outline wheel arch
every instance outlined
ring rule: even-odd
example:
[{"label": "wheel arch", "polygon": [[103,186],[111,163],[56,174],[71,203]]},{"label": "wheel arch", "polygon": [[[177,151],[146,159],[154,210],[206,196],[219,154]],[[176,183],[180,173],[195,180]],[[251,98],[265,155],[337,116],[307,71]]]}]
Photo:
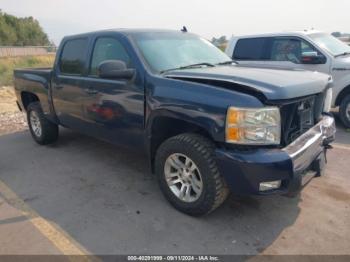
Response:
[{"label": "wheel arch", "polygon": [[154,170],[154,163],[155,155],[160,145],[166,140],[177,135],[184,133],[195,133],[207,138],[212,141],[214,141],[213,137],[204,126],[200,125],[200,124],[170,116],[156,116],[152,121],[148,129],[150,138],[149,143],[149,154],[152,173]]},{"label": "wheel arch", "polygon": [[26,91],[22,91],[21,94],[21,98],[22,104],[25,110],[27,111],[28,105],[33,102],[39,102],[40,104],[40,100],[38,96],[33,93]]},{"label": "wheel arch", "polygon": [[346,95],[350,94],[350,84],[344,88],[337,96],[335,102],[335,106],[339,106],[340,105],[342,100]]}]

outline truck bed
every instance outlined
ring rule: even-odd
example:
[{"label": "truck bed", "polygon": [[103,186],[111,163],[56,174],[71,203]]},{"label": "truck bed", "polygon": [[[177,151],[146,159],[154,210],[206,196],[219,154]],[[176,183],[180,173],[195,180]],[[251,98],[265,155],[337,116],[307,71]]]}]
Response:
[{"label": "truck bed", "polygon": [[53,71],[52,68],[32,68],[30,69],[26,68],[21,69],[14,69],[14,85],[15,91],[17,98],[17,100],[20,104],[21,108],[26,108],[26,104],[23,101],[23,96],[27,93],[33,94],[40,100],[43,109],[45,113],[50,113],[51,109],[50,104],[50,89],[51,75]]},{"label": "truck bed", "polygon": [[14,71],[14,75],[15,79],[24,75],[28,76],[30,75],[34,75],[43,77],[47,79],[48,81],[47,77],[52,75],[51,74],[53,69],[48,67],[44,68],[23,68],[15,69]]}]

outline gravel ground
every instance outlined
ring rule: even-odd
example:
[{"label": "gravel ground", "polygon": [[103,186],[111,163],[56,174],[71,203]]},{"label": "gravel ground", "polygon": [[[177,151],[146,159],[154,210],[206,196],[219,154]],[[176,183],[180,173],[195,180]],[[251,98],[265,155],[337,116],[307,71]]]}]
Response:
[{"label": "gravel ground", "polygon": [[16,98],[12,87],[0,87],[0,135],[3,135],[20,131],[27,130],[27,123],[24,114],[20,112],[16,104]]}]

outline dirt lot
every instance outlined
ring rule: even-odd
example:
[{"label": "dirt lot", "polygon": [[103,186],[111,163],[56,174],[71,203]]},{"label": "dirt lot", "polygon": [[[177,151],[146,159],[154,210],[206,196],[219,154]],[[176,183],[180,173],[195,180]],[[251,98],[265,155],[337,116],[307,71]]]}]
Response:
[{"label": "dirt lot", "polygon": [[0,89],[0,135],[0,254],[203,254],[327,254],[331,255],[342,254],[350,255],[350,175],[348,165],[350,161],[350,133],[338,125],[337,140],[328,157],[329,161],[325,176],[313,179],[297,198],[289,198],[278,196],[239,198],[232,195],[223,206],[210,215],[202,218],[193,218],[180,213],[170,207],[163,197],[143,158],[100,141],[63,129],[58,142],[51,146],[44,147],[36,145],[31,139],[27,131],[16,132],[27,128],[25,122],[13,103],[14,99],[8,89]]}]

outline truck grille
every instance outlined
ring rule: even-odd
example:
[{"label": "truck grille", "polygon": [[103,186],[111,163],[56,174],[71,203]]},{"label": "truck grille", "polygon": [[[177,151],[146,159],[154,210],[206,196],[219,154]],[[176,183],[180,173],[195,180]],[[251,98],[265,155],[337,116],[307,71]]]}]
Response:
[{"label": "truck grille", "polygon": [[307,131],[319,121],[322,115],[323,108],[325,97],[325,93],[315,95],[306,97],[296,100],[277,103],[280,107],[282,126],[281,138],[281,142],[282,146],[286,146],[292,142],[301,135]]}]

